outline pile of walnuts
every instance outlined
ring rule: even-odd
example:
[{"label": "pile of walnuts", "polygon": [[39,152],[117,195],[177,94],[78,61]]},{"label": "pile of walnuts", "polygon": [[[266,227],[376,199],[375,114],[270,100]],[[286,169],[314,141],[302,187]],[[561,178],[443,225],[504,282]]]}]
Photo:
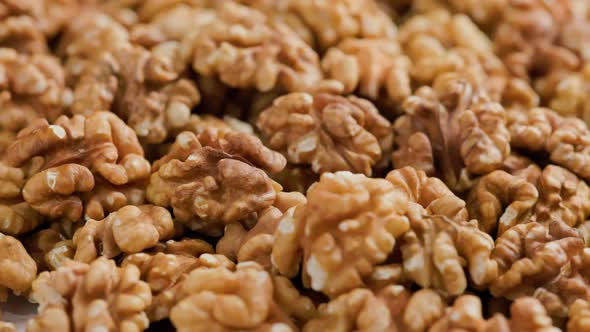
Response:
[{"label": "pile of walnuts", "polygon": [[[590,1],[579,0],[0,0],[0,303],[18,295],[37,305],[37,315],[24,324],[27,332],[138,332],[143,330],[285,332],[590,332]],[[0,318],[0,332],[16,331],[15,323]]]}]

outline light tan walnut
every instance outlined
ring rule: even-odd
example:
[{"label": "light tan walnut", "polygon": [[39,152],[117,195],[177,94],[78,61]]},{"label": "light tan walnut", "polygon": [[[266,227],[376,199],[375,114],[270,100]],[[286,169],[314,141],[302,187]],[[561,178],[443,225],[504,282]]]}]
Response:
[{"label": "light tan walnut", "polygon": [[[273,204],[276,195],[275,186],[272,181],[260,167],[267,169],[283,168],[275,162],[281,160],[280,155],[264,147],[257,138],[240,133],[208,141],[214,146],[207,146],[201,143],[195,135],[189,132],[185,132],[178,135],[168,154],[154,163],[154,170],[147,191],[147,199],[158,206],[172,207],[176,219],[193,230],[210,234],[220,234],[225,224],[248,220]],[[230,137],[243,137],[241,141],[229,139]],[[281,163],[284,167],[284,158]]]},{"label": "light tan walnut", "polygon": [[270,20],[261,11],[232,2],[222,2],[216,10],[214,19],[201,29],[195,29],[183,39],[183,53],[188,62],[192,62],[193,69],[201,75],[218,77],[223,83],[236,88],[253,88],[259,91],[267,91],[277,88],[288,91],[326,91],[339,92],[342,87],[338,81],[324,80],[317,53],[286,25]]},{"label": "light tan walnut", "polygon": [[327,1],[307,0],[295,1],[292,4],[294,10],[305,22],[314,33],[321,47],[326,48],[334,45],[347,37],[368,38],[393,38],[396,34],[396,28],[393,22],[374,0],[349,0],[341,1],[331,0]]},{"label": "light tan walnut", "polygon": [[323,173],[319,181],[311,187],[307,194],[307,204],[298,206],[285,212],[275,233],[275,246],[272,253],[272,263],[279,272],[292,278],[296,273],[303,254],[303,280],[305,285],[333,297],[364,284],[363,279],[370,277],[377,265],[384,262],[393,250],[396,240],[409,228],[409,219],[405,216],[406,202],[405,197],[395,189],[391,182],[381,179],[368,178],[361,174],[353,174],[349,172]]},{"label": "light tan walnut", "polygon": [[0,161],[0,232],[9,235],[17,235],[28,232],[34,229],[38,226],[43,223],[43,217],[27,203],[22,196],[22,190],[28,172],[21,168],[11,167]]},{"label": "light tan walnut", "polygon": [[531,151],[538,151],[544,149],[546,140],[560,123],[561,119],[557,113],[545,108],[533,108],[529,110],[513,109],[508,110],[507,115],[507,126],[510,132],[511,138],[510,144],[514,147],[521,148]]},{"label": "light tan walnut", "polygon": [[99,256],[104,256],[108,258],[113,258],[123,253],[129,254],[136,253],[155,246],[160,241],[170,239],[174,234],[174,224],[170,213],[164,208],[152,205],[144,205],[138,206],[128,205],[110,214],[102,220],[88,219],[83,227],[79,228],[74,235],[73,242],[76,248],[74,260],[87,263],[91,262]]},{"label": "light tan walnut", "polygon": [[526,223],[530,221],[539,196],[537,188],[525,178],[510,174],[501,170],[497,170],[485,175],[479,179],[476,185],[471,189],[467,203],[470,217],[477,220],[479,228],[489,234],[495,234],[500,235],[513,226],[517,224]]},{"label": "light tan walnut", "polygon": [[48,49],[47,41],[43,33],[32,17],[25,15],[13,15],[15,16],[2,17],[0,24],[0,47],[13,48],[20,52],[32,54],[39,53],[45,53]]},{"label": "light tan walnut", "polygon": [[510,153],[510,134],[506,127],[505,112],[501,105],[491,101],[467,81],[456,74],[451,73],[440,76],[435,82],[433,88],[422,87],[412,96],[407,98],[404,104],[406,114],[397,119],[394,125],[395,141],[393,160],[395,167],[412,166],[426,171],[428,175],[438,175],[452,190],[465,190],[465,179],[471,174],[484,174],[499,168]]},{"label": "light tan walnut", "polygon": [[550,155],[551,161],[568,169],[585,179],[590,179],[590,166],[587,165],[590,163],[590,131],[587,125],[582,120],[574,118],[566,118],[554,130],[546,142],[546,150]]},{"label": "light tan walnut", "polygon": [[145,204],[147,181],[142,181],[125,185],[114,185],[101,178],[98,178],[92,191],[81,194],[85,210],[84,212],[85,218],[88,218],[97,220],[105,218],[109,213],[114,212],[127,205],[140,205]]},{"label": "light tan walnut", "polygon": [[55,270],[66,262],[74,258],[75,251],[75,247],[72,240],[64,240],[56,243],[54,245],[50,250],[46,252],[43,258],[44,263],[48,270]]},{"label": "light tan walnut", "polygon": [[62,304],[53,304],[45,307],[44,309],[40,310],[37,316],[27,321],[26,328],[27,332],[54,332],[60,331],[69,332],[71,331],[70,322],[70,318],[66,312]]},{"label": "light tan walnut", "polygon": [[512,175],[525,179],[536,186],[539,178],[541,177],[542,169],[535,162],[528,158],[515,153],[511,153],[511,155],[506,158],[501,169],[502,170]]},{"label": "light tan walnut", "polygon": [[[96,329],[111,331],[142,331],[147,328],[149,322],[144,311],[151,302],[152,298],[149,286],[139,279],[140,275],[139,269],[134,266],[117,267],[114,261],[103,258],[99,258],[90,264],[70,261],[63,265],[53,272],[42,272],[32,285],[31,298],[40,305],[39,309],[41,314],[37,321],[29,324],[33,326],[40,323],[47,322],[47,314],[62,318],[69,317],[69,331],[86,331]],[[49,314],[46,310],[53,310]]]},{"label": "light tan walnut", "polygon": [[272,106],[263,111],[258,118],[257,125],[266,137],[270,147],[283,152],[292,164],[308,164],[317,173],[345,170],[370,175],[372,167],[390,150],[392,142],[391,125],[369,101],[352,96],[347,98],[328,94],[293,93],[275,99]]},{"label": "light tan walnut", "polygon": [[543,86],[539,87],[549,91],[545,91],[546,97],[549,101],[548,103],[549,107],[561,115],[567,117],[577,117],[582,119],[587,125],[590,124],[590,100],[587,95],[590,91],[590,63],[586,63],[582,70],[562,73],[555,78],[555,82],[544,82],[547,87]]},{"label": "light tan walnut", "polygon": [[10,289],[14,294],[19,295],[29,290],[33,281],[37,275],[37,266],[34,260],[29,255],[21,242],[17,238],[0,233],[0,301],[6,301]]},{"label": "light tan walnut", "polygon": [[564,279],[566,275],[560,276],[564,267],[573,262],[574,258],[582,253],[584,243],[575,230],[560,221],[553,221],[547,227],[535,222],[517,225],[504,232],[496,241],[496,246],[493,251],[491,257],[498,264],[499,276],[491,283],[490,290],[494,296],[503,296],[509,298],[514,298],[524,295],[531,295],[539,288],[558,282],[556,279]]},{"label": "light tan walnut", "polygon": [[[133,130],[114,114],[109,112],[99,112],[86,117],[78,115],[71,118],[59,117],[53,125],[45,123],[36,124],[22,130],[14,143],[8,147],[4,159],[6,164],[18,167],[29,164],[36,160],[41,161],[37,168],[38,172],[27,181],[23,190],[23,198],[42,214],[54,217],[64,216],[71,220],[79,220],[83,211],[80,197],[69,196],[73,191],[90,192],[95,186],[95,179],[103,179],[114,186],[124,186],[119,190],[126,192],[125,185],[139,183],[148,179],[150,172],[150,163],[143,158],[143,150]],[[64,210],[58,207],[68,203],[76,208]],[[64,203],[54,207],[53,200]]]},{"label": "light tan walnut", "polygon": [[302,331],[307,332],[334,331],[350,332],[357,331],[361,332],[376,331],[397,331],[420,332],[427,331],[432,324],[443,316],[446,305],[437,293],[429,289],[422,289],[412,294],[402,286],[391,285],[376,293],[366,289],[358,288],[343,294],[327,303],[319,306],[319,317],[307,323]]},{"label": "light tan walnut", "polygon": [[351,93],[357,91],[361,95],[374,100],[385,95],[398,105],[412,92],[409,74],[410,66],[410,60],[403,55],[399,45],[390,39],[345,39],[335,47],[330,48],[322,58],[322,67],[329,77],[337,80],[343,84],[345,93]]},{"label": "light tan walnut", "polygon": [[51,269],[51,266],[47,264],[45,258],[48,253],[55,248],[58,243],[65,240],[64,235],[52,228],[47,228],[36,232],[24,238],[22,242],[28,253],[36,262],[38,271],[42,271]]},{"label": "light tan walnut", "polygon": [[410,59],[412,63],[410,70],[411,78],[421,84],[431,85],[437,77],[451,72],[462,76],[479,89],[486,92],[492,100],[499,102],[506,90],[508,81],[508,74],[500,59],[493,52],[493,44],[486,35],[469,17],[461,14],[453,14],[445,9],[426,10],[424,14],[413,15],[401,25],[398,38],[406,54]]},{"label": "light tan walnut", "polygon": [[241,223],[233,223],[225,226],[223,237],[219,240],[216,246],[216,253],[222,254],[235,261],[239,262],[254,261],[261,265],[265,269],[270,271],[272,267],[271,260],[271,256],[275,241],[274,235],[285,212],[290,208],[298,205],[305,204],[306,200],[302,194],[294,192],[290,193],[278,192],[273,206],[261,212],[255,226],[250,229],[246,229]]},{"label": "light tan walnut", "polygon": [[175,327],[180,331],[206,331],[210,330],[231,331],[247,330],[252,331],[269,331],[273,329],[283,331],[295,331],[296,327],[288,312],[293,313],[295,311],[283,309],[274,298],[274,287],[273,278],[256,263],[239,263],[234,271],[224,267],[196,269],[191,272],[183,283],[184,292],[189,295],[174,306],[170,313],[170,318]]},{"label": "light tan walnut", "polygon": [[65,74],[57,58],[46,54],[40,54],[26,55],[7,48],[0,48],[0,97],[0,106],[3,110],[0,114],[0,128],[16,134],[21,129],[31,124],[37,119],[47,118],[51,122],[64,113],[72,98],[71,91],[65,87]]},{"label": "light tan walnut", "polygon": [[561,221],[573,227],[584,223],[590,215],[590,189],[584,180],[581,179],[571,172],[561,167],[553,165],[548,165],[540,175],[537,185],[539,193],[539,200],[535,208],[535,217],[538,222],[546,223],[557,220]]},{"label": "light tan walnut", "polygon": [[51,37],[60,31],[67,22],[70,19],[76,14],[80,1],[76,0],[21,0],[17,1],[13,0],[5,0],[0,5],[0,17],[5,19],[5,16],[18,15],[25,15],[31,17],[35,22],[38,27],[46,36]]}]

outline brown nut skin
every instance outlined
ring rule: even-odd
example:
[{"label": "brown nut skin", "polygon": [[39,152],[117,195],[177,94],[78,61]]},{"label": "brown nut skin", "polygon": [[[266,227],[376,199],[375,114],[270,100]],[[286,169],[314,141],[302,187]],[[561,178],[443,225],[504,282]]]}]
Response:
[{"label": "brown nut skin", "polygon": [[20,52],[33,54],[36,53],[43,53],[47,52],[47,41],[43,33],[32,17],[24,15],[17,15],[4,18],[3,16],[0,26],[0,46],[15,49]]},{"label": "brown nut skin", "polygon": [[38,267],[38,271],[42,271],[51,269],[51,266],[46,262],[45,258],[48,253],[55,248],[55,247],[59,242],[64,241],[64,236],[56,230],[51,228],[47,228],[38,231],[24,238],[22,242],[30,256],[34,259]]},{"label": "brown nut skin", "polygon": [[336,46],[328,49],[321,62],[322,67],[329,77],[337,80],[343,84],[345,93],[351,93],[357,91],[361,95],[374,100],[384,96],[399,104],[412,93],[409,74],[410,60],[402,54],[400,47],[390,39],[359,39],[347,38]]},{"label": "brown nut skin", "polygon": [[295,331],[296,327],[287,313],[274,299],[274,286],[272,277],[255,263],[250,262],[237,264],[235,271],[222,267],[193,270],[187,277],[183,284],[184,291],[189,295],[173,307],[170,313],[170,318],[175,327],[180,331],[205,331],[209,330],[230,331],[248,330],[253,331],[269,331],[274,328],[286,331]]},{"label": "brown nut skin", "polygon": [[589,321],[590,313],[590,304],[588,301],[581,299],[577,299],[569,308],[569,317],[567,325],[567,330],[573,332],[579,332],[586,331],[590,329],[590,319]]},{"label": "brown nut skin", "polygon": [[50,332],[58,331],[71,332],[70,322],[70,318],[61,304],[57,304],[53,305],[49,305],[45,308],[39,311],[38,315],[32,319],[28,320],[26,326],[26,332],[41,332],[45,331]]},{"label": "brown nut skin", "polygon": [[30,289],[33,281],[37,275],[37,266],[35,262],[28,253],[20,241],[11,236],[5,235],[0,233],[0,254],[0,271],[3,271],[0,275],[0,300],[6,301],[7,297],[7,290],[12,290],[13,293],[19,295]]},{"label": "brown nut skin", "polygon": [[42,272],[32,285],[31,298],[40,305],[41,316],[37,319],[37,323],[28,323],[34,326],[44,321],[45,310],[59,310],[59,313],[54,311],[52,315],[59,317],[69,317],[70,331],[85,331],[93,329],[104,329],[108,331],[142,331],[148,327],[149,322],[144,311],[151,302],[152,296],[148,285],[139,279],[140,273],[137,267],[133,266],[117,267],[114,261],[102,257],[89,264],[71,261],[63,265],[53,272]]},{"label": "brown nut skin", "polygon": [[31,231],[43,223],[43,219],[41,215],[26,202],[22,197],[22,188],[25,182],[25,178],[28,174],[24,169],[8,166],[0,161],[0,232],[9,235],[17,235]]},{"label": "brown nut skin", "polygon": [[573,262],[577,255],[582,253],[584,243],[575,230],[560,221],[553,221],[547,227],[535,222],[517,225],[504,232],[496,241],[496,246],[493,251],[491,257],[498,264],[499,276],[490,284],[490,290],[494,296],[503,296],[509,298],[515,298],[522,295],[532,295],[536,288],[556,282],[564,266]]},{"label": "brown nut skin", "polygon": [[276,193],[273,183],[264,171],[254,166],[257,160],[253,157],[253,166],[245,156],[234,155],[214,147],[202,145],[194,134],[187,132],[178,135],[169,153],[154,164],[155,173],[153,173],[147,189],[147,199],[156,205],[172,207],[177,220],[196,231],[212,234],[220,234],[225,224],[241,221],[251,218],[271,205],[275,199]]},{"label": "brown nut skin", "polygon": [[216,77],[229,86],[237,88],[252,88],[264,92],[275,88],[288,91],[327,91],[340,92],[341,84],[335,81],[323,80],[318,54],[286,25],[269,20],[261,11],[232,2],[223,2],[216,8],[214,20],[201,29],[195,30],[183,39],[183,55],[188,62],[192,62],[192,68],[199,74],[209,77]]},{"label": "brown nut skin", "polygon": [[368,38],[394,38],[396,33],[396,29],[395,25],[387,15],[374,0],[365,1],[361,0],[332,1],[321,2],[309,0],[298,1],[293,3],[293,10],[304,20],[307,25],[315,34],[321,48],[326,48],[334,45],[347,37]]},{"label": "brown nut skin", "polygon": [[[420,167],[430,175],[438,174],[451,189],[460,191],[464,190],[466,173],[477,174],[484,174],[499,168],[510,153],[510,135],[506,127],[505,112],[501,105],[492,102],[480,92],[476,91],[470,83],[457,74],[449,73],[438,77],[434,84],[434,88],[422,87],[412,96],[406,99],[404,106],[406,114],[396,120],[394,127],[396,144],[392,158],[395,167],[411,166]],[[414,159],[414,153],[420,158]],[[416,136],[418,131],[423,136]]]},{"label": "brown nut skin", "polygon": [[263,111],[258,118],[257,125],[266,137],[270,147],[282,152],[291,163],[311,165],[312,170],[317,173],[341,171],[345,170],[368,175],[372,173],[371,169],[391,147],[392,137],[390,124],[369,101],[352,96],[347,98],[328,94],[293,93],[275,99],[272,106]]},{"label": "brown nut skin", "polygon": [[539,195],[536,187],[525,179],[510,174],[501,170],[497,170],[485,175],[479,179],[478,183],[471,189],[467,203],[470,216],[478,221],[479,228],[489,234],[497,234],[499,236],[505,231],[514,225],[529,222]]},{"label": "brown nut skin", "polygon": [[72,240],[76,248],[74,260],[86,263],[90,263],[99,256],[110,258],[115,257],[122,253],[130,254],[139,252],[155,246],[161,240],[170,239],[174,234],[174,225],[170,213],[164,208],[152,205],[146,205],[136,206],[128,205],[108,215],[105,219],[99,220],[90,219],[80,228],[75,233]]},{"label": "brown nut skin", "polygon": [[396,241],[409,227],[408,218],[404,216],[404,198],[388,180],[368,178],[361,174],[353,174],[349,172],[323,173],[319,181],[311,187],[307,194],[307,204],[292,208],[285,213],[275,233],[275,246],[272,253],[272,264],[282,274],[291,277],[297,273],[299,262],[303,255],[303,280],[305,285],[333,297],[364,284],[363,279],[370,276],[377,265],[384,262],[393,249]]}]

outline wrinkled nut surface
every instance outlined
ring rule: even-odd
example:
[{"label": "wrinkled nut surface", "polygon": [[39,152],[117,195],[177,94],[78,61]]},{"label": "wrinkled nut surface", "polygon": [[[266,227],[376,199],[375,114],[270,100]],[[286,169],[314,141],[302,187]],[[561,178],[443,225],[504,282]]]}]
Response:
[{"label": "wrinkled nut surface", "polygon": [[8,147],[4,158],[5,164],[20,167],[37,159],[41,160],[38,173],[33,175],[26,183],[23,189],[23,197],[31,206],[42,214],[52,218],[63,217],[70,220],[76,220],[81,217],[84,208],[80,197],[70,195],[75,192],[91,192],[95,185],[95,178],[100,178],[115,186],[137,183],[148,178],[150,171],[150,163],[143,158],[143,150],[134,132],[117,116],[108,112],[99,112],[86,117],[78,115],[70,118],[60,116],[52,126],[45,123],[36,124],[21,131],[16,141]]},{"label": "wrinkled nut surface", "polygon": [[278,330],[283,331],[295,331],[296,327],[290,316],[277,303],[274,299],[274,286],[272,277],[258,265],[252,262],[237,264],[235,271],[222,267],[193,270],[187,277],[183,284],[184,291],[189,295],[173,307],[170,313],[170,318],[175,327],[180,331],[203,331],[212,330],[237,331],[241,330],[264,331]]},{"label": "wrinkled nut surface", "polygon": [[412,96],[407,98],[403,106],[406,114],[397,119],[394,125],[395,141],[393,160],[395,167],[412,166],[423,170],[430,175],[438,175],[451,189],[458,190],[465,189],[465,178],[472,174],[484,174],[499,168],[510,153],[510,134],[506,127],[505,111],[500,104],[492,102],[466,80],[455,74],[447,74],[439,77],[434,83],[434,87],[422,87]]},{"label": "wrinkled nut surface", "polygon": [[77,230],[72,239],[75,246],[74,260],[86,263],[90,263],[98,257],[103,255],[107,258],[113,258],[122,253],[130,254],[137,253],[149,248],[156,246],[159,241],[168,240],[174,235],[174,224],[170,213],[164,208],[152,205],[132,206],[128,205],[108,215],[105,219],[99,220],[88,219],[82,227]]},{"label": "wrinkled nut surface", "polygon": [[307,194],[307,204],[298,206],[287,211],[280,222],[275,235],[277,244],[273,250],[273,264],[283,275],[292,276],[296,272],[300,254],[303,253],[303,278],[305,284],[330,296],[334,296],[363,285],[363,278],[368,277],[379,263],[383,263],[393,249],[397,238],[407,231],[409,224],[408,219],[404,215],[404,200],[391,183],[383,179],[368,178],[361,174],[353,174],[349,172],[323,173],[319,181],[310,188]]},{"label": "wrinkled nut surface", "polygon": [[152,296],[148,285],[139,279],[140,275],[139,269],[134,266],[117,267],[114,261],[103,258],[99,258],[90,264],[70,261],[63,265],[53,272],[42,272],[32,285],[31,298],[40,305],[41,316],[29,323],[33,327],[46,324],[48,319],[47,315],[69,318],[69,324],[71,331],[82,331],[96,329],[126,331],[142,331],[147,328],[149,322],[144,310],[151,302]]},{"label": "wrinkled nut surface", "polygon": [[191,62],[194,70],[203,76],[216,76],[227,85],[238,88],[254,88],[260,91],[268,91],[276,87],[289,91],[305,91],[314,90],[340,92],[341,84],[335,81],[323,80],[318,54],[287,26],[275,21],[268,20],[262,12],[233,2],[224,2],[217,8],[214,19],[202,29],[197,29],[183,39],[183,54]]},{"label": "wrinkled nut surface", "polygon": [[266,137],[270,147],[282,152],[291,163],[310,165],[315,173],[342,171],[351,171],[371,175],[371,168],[391,149],[392,135],[390,124],[369,101],[352,96],[347,98],[328,94],[293,93],[275,99],[272,106],[263,111],[258,118],[257,125]]},{"label": "wrinkled nut surface", "polygon": [[31,231],[43,223],[43,219],[41,215],[26,202],[22,196],[22,190],[26,180],[27,172],[21,168],[11,167],[0,161],[0,232],[9,235],[17,235]]},{"label": "wrinkled nut surface", "polygon": [[0,233],[0,271],[3,271],[0,275],[0,300],[6,301],[8,295],[7,291],[12,290],[15,294],[19,295],[30,289],[31,285],[37,274],[37,266],[35,262],[27,252],[25,248],[19,240],[11,236],[5,235]]},{"label": "wrinkled nut surface", "polygon": [[169,153],[154,164],[154,170],[147,191],[147,197],[150,202],[160,206],[172,207],[176,219],[196,231],[211,234],[220,234],[225,224],[241,221],[251,218],[271,205],[275,199],[276,193],[273,183],[264,171],[254,165],[269,165],[269,160],[264,156],[267,151],[274,157],[275,153],[269,150],[264,152],[255,146],[248,145],[248,141],[236,142],[237,146],[236,150],[224,151],[224,147],[202,145],[194,134],[187,132],[178,135]]}]

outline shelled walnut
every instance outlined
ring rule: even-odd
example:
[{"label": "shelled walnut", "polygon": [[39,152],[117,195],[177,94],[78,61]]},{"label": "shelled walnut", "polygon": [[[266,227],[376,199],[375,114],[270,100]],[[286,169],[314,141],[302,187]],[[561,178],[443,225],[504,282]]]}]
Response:
[{"label": "shelled walnut", "polygon": [[27,172],[21,168],[11,167],[0,161],[0,213],[2,222],[0,224],[0,232],[10,235],[19,235],[30,231],[42,224],[44,220],[42,216],[27,203],[22,196],[22,190],[26,180],[25,176]]},{"label": "shelled walnut", "polygon": [[[62,217],[71,221],[78,220],[82,215],[84,207],[81,199],[73,193],[79,192],[84,193],[91,192],[95,186],[95,179],[103,179],[124,192],[126,186],[146,180],[150,172],[150,163],[143,158],[143,150],[134,132],[120,119],[111,112],[99,112],[86,117],[78,115],[71,118],[63,116],[57,119],[52,126],[46,122],[33,125],[21,131],[15,142],[8,147],[4,159],[5,164],[17,167],[25,166],[38,161],[37,172],[26,181],[22,191],[24,200],[41,214],[53,218]],[[109,210],[108,205],[104,210]]]},{"label": "shelled walnut", "polygon": [[[127,331],[142,331],[147,328],[149,322],[144,311],[151,302],[152,298],[149,286],[139,279],[140,274],[138,268],[134,266],[117,267],[114,261],[102,257],[89,264],[70,261],[59,267],[55,272],[42,272],[32,285],[31,298],[40,305],[39,310],[39,316],[28,322],[29,328],[34,330],[45,325],[50,317],[59,317],[61,331],[83,331],[97,329]],[[48,322],[53,325],[58,322]]]},{"label": "shelled walnut", "polygon": [[371,175],[372,167],[391,149],[392,139],[391,125],[369,101],[352,96],[347,98],[328,94],[293,93],[275,99],[272,106],[263,111],[258,118],[257,125],[266,137],[270,147],[283,152],[291,163],[310,165],[313,171],[319,173],[346,170]]},{"label": "shelled walnut", "polygon": [[404,104],[406,114],[397,119],[394,125],[395,143],[393,162],[395,167],[413,166],[424,171],[431,176],[437,174],[451,189],[461,191],[467,189],[471,184],[469,178],[471,174],[485,174],[499,168],[510,153],[510,134],[506,127],[505,111],[501,105],[490,101],[484,94],[459,75],[449,73],[437,78],[432,88],[425,86],[417,90],[415,95],[407,98]]},{"label": "shelled walnut", "polygon": [[8,291],[9,290],[18,295],[22,294],[30,289],[30,287],[37,275],[37,266],[35,262],[29,255],[20,241],[13,237],[0,233],[0,272],[0,301],[7,301]]},{"label": "shelled walnut", "polygon": [[156,205],[172,207],[176,219],[190,228],[197,231],[210,234],[220,234],[225,224],[247,221],[274,203],[276,193],[275,185],[263,170],[279,171],[285,166],[285,160],[281,155],[265,147],[258,138],[248,134],[230,132],[221,137],[209,132],[199,138],[187,131],[178,135],[168,154],[154,163],[154,172],[147,190],[147,199]]}]

